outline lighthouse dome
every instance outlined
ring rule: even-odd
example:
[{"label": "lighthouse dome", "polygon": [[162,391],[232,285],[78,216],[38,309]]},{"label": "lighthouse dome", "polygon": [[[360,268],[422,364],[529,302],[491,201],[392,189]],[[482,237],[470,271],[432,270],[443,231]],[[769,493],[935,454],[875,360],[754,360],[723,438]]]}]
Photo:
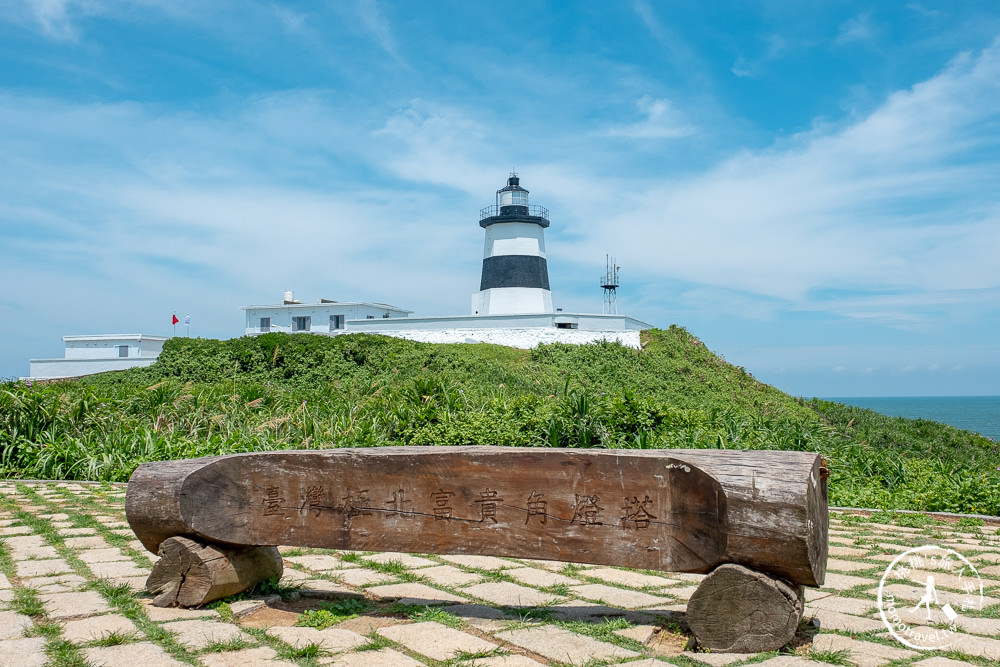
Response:
[{"label": "lighthouse dome", "polygon": [[497,191],[499,202],[499,206],[529,206],[528,191],[519,185],[519,178],[515,175],[511,175],[508,179],[507,186]]}]

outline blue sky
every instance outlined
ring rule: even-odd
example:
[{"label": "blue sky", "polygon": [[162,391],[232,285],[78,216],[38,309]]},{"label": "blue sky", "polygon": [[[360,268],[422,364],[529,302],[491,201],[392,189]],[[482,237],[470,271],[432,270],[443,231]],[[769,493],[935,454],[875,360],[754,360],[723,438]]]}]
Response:
[{"label": "blue sky", "polygon": [[546,238],[554,303],[566,310],[600,312],[599,278],[608,252],[623,266],[619,310],[659,326],[684,325],[732,363],[796,396],[1000,395],[1000,7],[994,2],[542,2],[524,3],[340,1],[291,3],[214,0],[9,0],[0,6],[0,352],[0,378],[26,375],[29,358],[62,357],[62,335],[121,332],[170,334],[170,315],[191,313],[191,335],[227,338],[242,334],[242,305],[276,302],[287,288],[300,299],[381,300],[427,315],[465,314],[479,281],[483,237],[477,215],[513,168],[553,219]]}]

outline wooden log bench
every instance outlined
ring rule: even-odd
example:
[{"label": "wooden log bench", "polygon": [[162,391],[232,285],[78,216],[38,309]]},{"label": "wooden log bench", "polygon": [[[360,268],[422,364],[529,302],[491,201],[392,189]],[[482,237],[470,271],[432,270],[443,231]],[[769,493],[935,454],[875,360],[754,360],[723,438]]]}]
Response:
[{"label": "wooden log bench", "polygon": [[161,556],[146,584],[157,605],[197,606],[239,592],[282,572],[276,545],[417,553],[490,555],[708,574],[688,603],[688,622],[699,644],[715,651],[753,652],[780,648],[792,638],[803,611],[803,586],[822,586],[828,551],[827,471],[819,455],[800,452],[708,450],[598,450],[484,447],[388,447],[252,453],[142,464],[128,484],[126,507],[129,524],[145,547]]}]

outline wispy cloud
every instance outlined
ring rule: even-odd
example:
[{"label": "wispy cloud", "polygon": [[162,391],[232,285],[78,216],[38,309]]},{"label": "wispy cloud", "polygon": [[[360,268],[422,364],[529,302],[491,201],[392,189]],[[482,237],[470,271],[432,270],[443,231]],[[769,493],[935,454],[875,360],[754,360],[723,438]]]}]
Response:
[{"label": "wispy cloud", "polygon": [[355,8],[356,14],[364,28],[371,34],[382,49],[401,64],[406,64],[399,54],[396,40],[389,22],[376,0],[356,0]]},{"label": "wispy cloud", "polygon": [[868,12],[852,18],[842,23],[839,27],[836,42],[841,44],[853,42],[866,41],[870,40],[875,37],[875,28],[872,22],[871,13]]},{"label": "wispy cloud", "polygon": [[755,77],[761,74],[766,64],[784,56],[787,50],[787,42],[781,35],[771,34],[764,37],[765,47],[761,54],[754,56],[739,56],[731,68],[732,73],[739,77]]},{"label": "wispy cloud", "polygon": [[1000,98],[1000,47],[996,43],[979,54],[962,54],[941,74],[906,91],[898,92],[868,116],[843,127],[816,129],[763,151],[739,153],[707,173],[680,182],[648,188],[641,205],[613,217],[612,229],[629,239],[645,272],[721,286],[737,286],[751,292],[793,300],[802,299],[812,289],[833,286],[885,289],[912,288],[932,290],[988,288],[1000,284],[1000,268],[989,256],[1000,243],[1000,205],[991,186],[1000,169],[996,134],[986,131],[1000,116],[995,101]]},{"label": "wispy cloud", "polygon": [[[28,15],[43,33],[54,40],[73,42],[78,41],[78,32],[73,21],[73,15],[79,13],[87,13],[93,10],[95,3],[87,0],[22,0],[24,9]],[[14,4],[18,4],[18,0],[13,0]]]},{"label": "wispy cloud", "polygon": [[695,127],[688,122],[679,111],[674,108],[671,101],[667,99],[655,99],[649,96],[644,96],[637,101],[636,105],[643,119],[632,124],[613,125],[604,132],[605,135],[637,139],[670,139],[689,136],[696,131]]}]

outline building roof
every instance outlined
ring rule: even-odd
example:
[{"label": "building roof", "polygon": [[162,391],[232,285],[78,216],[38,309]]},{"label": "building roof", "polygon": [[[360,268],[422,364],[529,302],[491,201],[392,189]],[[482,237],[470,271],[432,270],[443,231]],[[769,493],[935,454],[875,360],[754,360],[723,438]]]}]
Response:
[{"label": "building roof", "polygon": [[129,334],[100,334],[78,335],[71,335],[63,336],[62,341],[67,342],[100,341],[123,340],[133,340],[140,341],[144,340],[157,341],[165,341],[169,339],[169,336],[160,336],[135,333]]},{"label": "building roof", "polygon": [[412,313],[413,311],[394,306],[387,304],[375,302],[363,302],[337,301],[326,299],[322,299],[312,303],[300,303],[302,302],[256,305],[242,306],[241,310],[272,309],[289,309],[320,308],[340,307],[349,306],[365,306],[381,310],[390,310],[401,313]]}]

